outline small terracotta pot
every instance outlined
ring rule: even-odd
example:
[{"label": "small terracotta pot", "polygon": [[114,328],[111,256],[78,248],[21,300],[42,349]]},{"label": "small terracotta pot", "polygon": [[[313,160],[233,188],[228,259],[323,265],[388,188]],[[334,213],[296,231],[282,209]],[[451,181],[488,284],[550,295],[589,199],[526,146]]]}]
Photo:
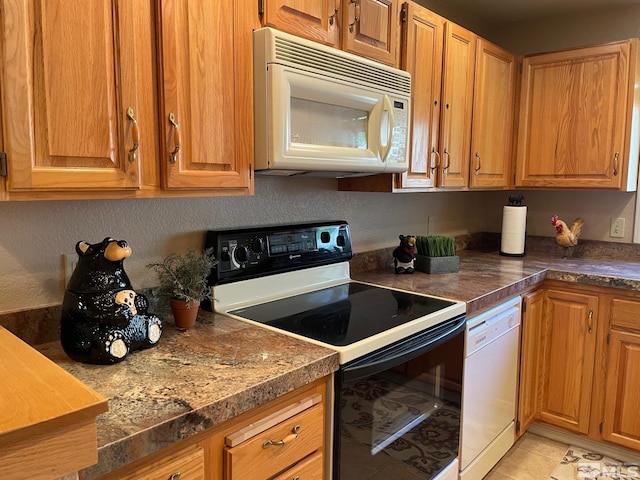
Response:
[{"label": "small terracotta pot", "polygon": [[170,299],[170,305],[174,318],[175,324],[178,329],[185,330],[194,326],[195,324],[201,301],[189,302],[182,300]]}]

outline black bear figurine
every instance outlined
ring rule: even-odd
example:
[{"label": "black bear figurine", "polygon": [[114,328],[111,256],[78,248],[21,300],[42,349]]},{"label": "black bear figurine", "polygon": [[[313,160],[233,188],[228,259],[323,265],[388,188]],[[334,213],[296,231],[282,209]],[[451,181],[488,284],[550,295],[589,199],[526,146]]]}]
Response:
[{"label": "black bear figurine", "polygon": [[162,324],[158,317],[147,312],[148,300],[144,295],[136,294],[123,267],[123,260],[131,255],[131,249],[124,240],[118,241],[108,237],[98,244],[89,244],[83,240],[76,244],[76,251],[79,257],[78,263],[68,283],[62,306],[61,331],[61,343],[66,354],[73,359],[84,363],[103,364],[112,364],[122,361],[130,351],[151,346],[157,344],[162,333]]},{"label": "black bear figurine", "polygon": [[416,253],[416,237],[412,235],[399,235],[400,243],[393,251],[395,273],[398,274],[402,273],[411,274],[414,272],[414,265]]}]

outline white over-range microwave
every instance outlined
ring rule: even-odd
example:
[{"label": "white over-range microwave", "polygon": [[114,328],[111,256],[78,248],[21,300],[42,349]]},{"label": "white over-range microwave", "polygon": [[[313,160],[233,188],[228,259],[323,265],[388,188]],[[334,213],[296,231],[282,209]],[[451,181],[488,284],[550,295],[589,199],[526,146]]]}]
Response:
[{"label": "white over-range microwave", "polygon": [[257,173],[273,175],[304,175],[331,177],[363,176],[379,173],[398,173],[407,171],[409,154],[411,78],[409,73],[342,51],[269,28],[254,30],[255,169]]}]

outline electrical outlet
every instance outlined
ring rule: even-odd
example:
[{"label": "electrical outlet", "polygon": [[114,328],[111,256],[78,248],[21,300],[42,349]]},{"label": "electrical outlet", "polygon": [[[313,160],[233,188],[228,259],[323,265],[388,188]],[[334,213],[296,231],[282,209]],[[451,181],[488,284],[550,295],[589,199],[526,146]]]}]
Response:
[{"label": "electrical outlet", "polygon": [[73,254],[62,254],[63,261],[64,273],[64,283],[65,289],[68,284],[72,274],[76,267],[78,262],[78,258],[77,254],[73,253]]},{"label": "electrical outlet", "polygon": [[623,238],[624,236],[625,222],[625,218],[611,218],[610,237],[615,238]]}]

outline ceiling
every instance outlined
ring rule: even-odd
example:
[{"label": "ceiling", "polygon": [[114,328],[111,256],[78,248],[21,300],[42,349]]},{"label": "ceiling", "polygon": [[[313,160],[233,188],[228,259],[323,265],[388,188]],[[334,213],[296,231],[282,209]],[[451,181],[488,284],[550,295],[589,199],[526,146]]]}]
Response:
[{"label": "ceiling", "polygon": [[480,21],[496,25],[502,25],[548,17],[558,16],[600,9],[613,8],[636,5],[640,5],[640,0],[441,0],[437,3],[446,4],[450,8],[461,9],[474,16]]}]

